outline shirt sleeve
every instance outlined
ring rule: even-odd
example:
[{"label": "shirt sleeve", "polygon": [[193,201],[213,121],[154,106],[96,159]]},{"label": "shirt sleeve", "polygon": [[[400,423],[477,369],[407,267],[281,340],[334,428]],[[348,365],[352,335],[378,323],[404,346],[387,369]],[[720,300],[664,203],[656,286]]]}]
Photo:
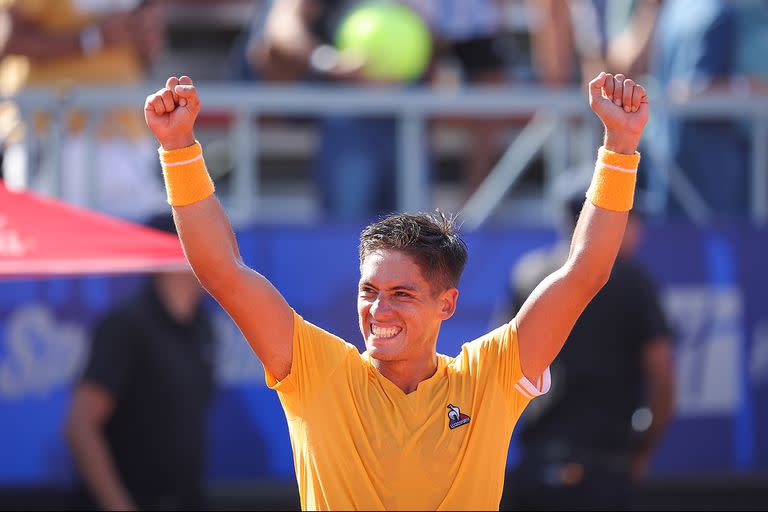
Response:
[{"label": "shirt sleeve", "polygon": [[132,327],[133,323],[125,316],[121,314],[113,314],[104,318],[97,326],[91,339],[91,346],[88,358],[81,380],[96,384],[104,388],[115,398],[119,397],[125,388],[138,357],[138,337]]},{"label": "shirt sleeve", "polygon": [[340,338],[306,321],[294,311],[294,326],[292,358],[290,373],[279,382],[265,367],[266,384],[269,388],[277,391],[286,409],[291,409],[295,411],[307,400],[318,392],[323,386],[329,382],[331,377],[344,363],[350,355],[359,354],[355,347],[345,342]]},{"label": "shirt sleeve", "polygon": [[476,340],[465,345],[466,356],[471,366],[474,366],[479,377],[493,379],[507,398],[511,409],[518,412],[522,411],[532,399],[548,392],[551,385],[551,378],[549,366],[544,370],[535,383],[530,382],[523,374],[520,361],[516,322],[515,318],[511,322],[507,323]]}]

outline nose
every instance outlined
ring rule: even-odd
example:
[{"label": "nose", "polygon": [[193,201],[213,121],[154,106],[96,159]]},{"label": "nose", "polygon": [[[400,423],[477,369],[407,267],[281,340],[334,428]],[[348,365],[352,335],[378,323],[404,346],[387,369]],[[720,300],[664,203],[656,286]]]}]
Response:
[{"label": "nose", "polygon": [[370,314],[375,318],[380,319],[388,314],[391,310],[390,304],[387,299],[383,294],[379,294],[372,303],[370,309]]}]

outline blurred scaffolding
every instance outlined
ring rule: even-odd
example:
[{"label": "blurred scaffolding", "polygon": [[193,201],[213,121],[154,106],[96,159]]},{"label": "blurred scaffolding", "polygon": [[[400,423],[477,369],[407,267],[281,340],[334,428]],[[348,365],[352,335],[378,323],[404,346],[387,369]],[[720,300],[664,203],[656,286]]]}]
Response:
[{"label": "blurred scaffolding", "polygon": [[[319,141],[311,120],[328,113],[391,114],[397,118],[397,206],[403,210],[443,209],[462,213],[467,227],[476,227],[490,219],[501,224],[550,225],[554,222],[554,181],[561,174],[590,163],[601,138],[600,127],[578,87],[545,87],[535,84],[530,51],[535,14],[524,0],[500,0],[504,29],[500,44],[517,56],[507,67],[512,81],[505,87],[463,86],[449,79],[416,89],[379,89],[313,85],[269,86],[259,82],[242,82],[237,70],[249,29],[272,4],[271,0],[228,0],[219,2],[189,1],[166,2],[166,46],[154,62],[145,84],[121,88],[69,88],[62,90],[27,89],[10,99],[20,107],[22,125],[28,124],[42,111],[53,120],[44,134],[22,140],[30,175],[46,175],[54,185],[54,194],[61,195],[61,152],[68,111],[87,111],[87,137],[94,148],[98,124],[107,109],[118,106],[136,109],[169,75],[182,73],[193,77],[200,87],[204,105],[197,134],[206,149],[207,162],[217,184],[220,197],[237,225],[256,221],[313,222],[322,216],[311,176],[310,163]],[[763,226],[768,218],[768,96],[720,92],[673,102],[650,82],[648,86],[654,114],[646,135],[645,161],[654,160],[657,164],[644,171],[658,184],[644,196],[649,213],[663,213],[668,189],[689,219],[703,225],[719,219],[717,214],[664,152],[664,144],[657,144],[666,117],[676,114],[688,118],[740,120],[750,138],[749,212],[753,223]],[[499,140],[498,163],[480,187],[468,198],[459,174],[472,142],[465,131],[440,121],[458,116],[506,120],[505,136]],[[434,164],[429,171],[418,165],[425,146],[432,152]],[[95,177],[97,161],[89,160],[86,174]]]},{"label": "blurred scaffolding", "polygon": [[[258,85],[238,85],[206,82],[200,85],[204,109],[199,137],[206,147],[209,167],[220,186],[220,197],[236,222],[265,221],[311,222],[316,218],[317,210],[307,175],[282,173],[280,158],[304,159],[313,149],[311,129],[262,126],[259,118],[278,115],[285,117],[348,112],[395,115],[398,121],[398,207],[403,210],[423,210],[438,207],[462,213],[468,227],[477,227],[491,217],[502,223],[542,225],[551,223],[553,185],[559,173],[593,159],[601,132],[580,90],[520,86],[503,89],[464,88],[455,90],[397,90],[373,91],[369,89],[314,86],[277,87]],[[482,117],[508,116],[528,119],[480,188],[464,202],[449,180],[432,182],[418,164],[422,146],[433,143],[439,156],[461,149],[449,132],[436,134],[430,142],[425,129],[431,117],[457,114]],[[137,108],[153,86],[111,89],[78,87],[62,95],[46,90],[28,90],[12,99],[19,105],[23,122],[44,111],[54,119],[44,137],[26,147],[41,154],[28,160],[46,163],[39,171],[56,175],[65,112],[75,109],[87,112],[90,127],[96,124],[105,110],[116,105]],[[721,94],[675,102],[659,96],[651,98],[655,111],[699,118],[731,118],[745,120],[752,125],[751,217],[755,224],[764,225],[768,217],[768,97],[742,98]],[[715,218],[712,211],[671,164],[667,168],[655,169],[682,203],[691,219],[704,225]],[[538,184],[522,179],[537,156],[542,155],[545,169]],[[91,161],[89,175],[94,176],[96,163]]]}]

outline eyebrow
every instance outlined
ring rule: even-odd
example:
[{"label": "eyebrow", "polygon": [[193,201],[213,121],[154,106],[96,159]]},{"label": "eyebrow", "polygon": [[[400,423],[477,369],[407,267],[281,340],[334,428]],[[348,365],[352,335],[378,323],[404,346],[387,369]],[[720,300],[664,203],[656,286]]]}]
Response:
[{"label": "eyebrow", "polygon": [[[411,285],[400,284],[387,289],[389,291],[401,291],[401,290],[413,292],[417,292],[419,290]],[[379,287],[376,286],[369,281],[365,281],[360,283],[359,287],[363,287],[367,286],[378,289]]]}]

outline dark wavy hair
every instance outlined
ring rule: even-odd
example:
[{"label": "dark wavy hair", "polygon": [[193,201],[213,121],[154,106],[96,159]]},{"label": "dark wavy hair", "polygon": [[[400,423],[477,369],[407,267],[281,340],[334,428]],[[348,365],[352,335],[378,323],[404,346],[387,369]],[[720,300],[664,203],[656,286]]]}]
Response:
[{"label": "dark wavy hair", "polygon": [[437,210],[433,213],[403,213],[390,215],[366,227],[360,235],[359,255],[361,266],[366,256],[378,250],[397,250],[409,255],[419,267],[423,276],[431,285],[433,292],[438,292],[451,288],[457,287],[468,258],[467,246],[457,233],[458,229],[455,223],[455,218]]}]

